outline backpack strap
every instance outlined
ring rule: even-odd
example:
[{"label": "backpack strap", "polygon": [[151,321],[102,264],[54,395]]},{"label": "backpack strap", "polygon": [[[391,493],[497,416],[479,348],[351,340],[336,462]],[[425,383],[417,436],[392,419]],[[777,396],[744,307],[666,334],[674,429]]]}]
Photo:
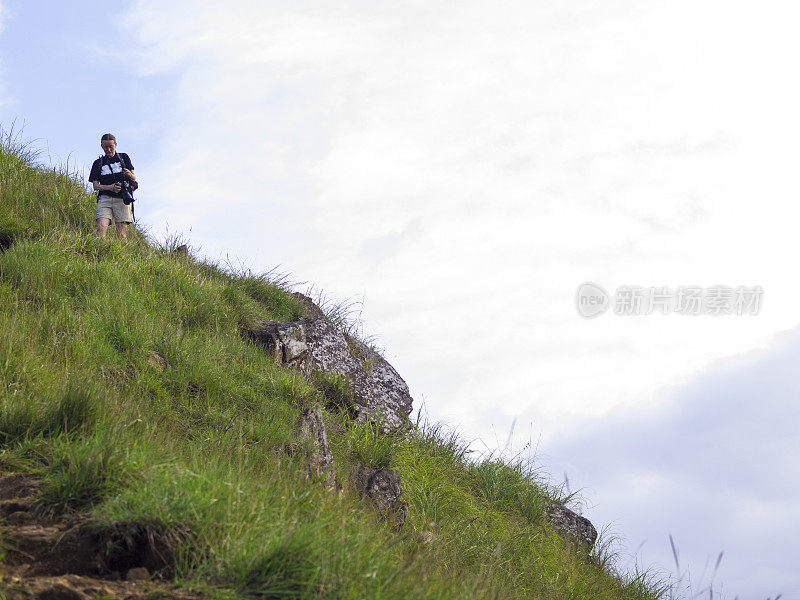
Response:
[{"label": "backpack strap", "polygon": [[[102,176],[102,168],[104,164],[104,159],[106,158],[106,154],[101,154],[103,155],[100,155],[98,160],[100,161],[100,176]],[[96,202],[100,203],[99,202],[99,198],[102,193],[99,189],[96,193],[97,199],[96,197]]]}]

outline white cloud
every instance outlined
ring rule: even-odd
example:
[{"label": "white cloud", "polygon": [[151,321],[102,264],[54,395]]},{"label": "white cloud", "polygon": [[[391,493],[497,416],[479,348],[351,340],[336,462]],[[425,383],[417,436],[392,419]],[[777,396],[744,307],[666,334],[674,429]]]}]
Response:
[{"label": "white cloud", "polygon": [[[702,368],[716,357],[765,343],[770,333],[796,322],[791,304],[798,287],[786,277],[785,257],[798,208],[785,200],[798,187],[790,173],[765,166],[787,162],[799,124],[786,119],[799,93],[793,79],[772,77],[789,60],[771,28],[769,9],[758,15],[717,2],[700,9],[688,2],[646,9],[632,2],[601,10],[587,2],[571,7],[542,7],[510,2],[502,11],[482,1],[451,8],[424,4],[376,7],[368,2],[303,11],[273,3],[250,2],[234,13],[209,2],[163,4],[141,1],[129,20],[141,31],[143,71],[171,73],[177,85],[171,120],[151,175],[166,197],[152,220],[193,231],[209,252],[246,255],[262,266],[278,263],[342,296],[366,290],[369,324],[383,335],[419,393],[431,393],[439,378],[448,381],[434,398],[441,415],[471,414],[500,389],[504,410],[553,426],[565,415],[588,411],[600,413],[617,404],[652,396],[655,389]],[[573,288],[588,278],[606,285],[762,284],[767,304],[758,319],[606,319],[587,324],[576,317],[572,304]],[[446,372],[429,358],[430,334],[447,357]],[[379,256],[368,252],[377,240],[393,240]],[[606,348],[575,361],[582,347]],[[763,224],[752,219],[756,205]],[[760,106],[769,91],[772,105]],[[467,364],[470,377],[457,374]],[[615,375],[624,363],[626,378]]]}]

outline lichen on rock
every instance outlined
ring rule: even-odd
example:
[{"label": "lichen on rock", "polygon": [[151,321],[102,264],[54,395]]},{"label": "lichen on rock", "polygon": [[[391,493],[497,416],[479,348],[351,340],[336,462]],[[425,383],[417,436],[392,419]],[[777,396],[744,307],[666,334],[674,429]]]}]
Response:
[{"label": "lichen on rock", "polygon": [[395,528],[401,527],[405,521],[408,511],[408,504],[400,499],[402,494],[402,488],[399,474],[393,469],[386,468],[375,469],[362,465],[357,465],[351,473],[350,481],[359,496],[370,501],[371,505],[381,518],[390,521]]},{"label": "lichen on rock", "polygon": [[[317,373],[341,375],[352,389],[353,409],[357,418],[379,423],[382,429],[387,432],[407,427],[413,401],[407,385],[394,368],[375,350],[339,330],[326,317],[304,317],[295,322],[261,321],[246,330],[247,336],[265,349],[278,363],[297,370],[307,376]],[[309,314],[319,314],[309,309]]]},{"label": "lichen on rock", "polygon": [[312,478],[321,482],[326,489],[334,490],[336,486],[334,461],[321,412],[318,408],[310,408],[302,411],[297,427],[297,434],[301,444],[308,444],[310,452],[309,461],[309,473]]},{"label": "lichen on rock", "polygon": [[598,536],[596,529],[589,520],[573,511],[562,504],[557,502],[553,502],[547,507],[546,514],[547,520],[556,531],[568,540],[575,542],[586,551],[591,550]]}]

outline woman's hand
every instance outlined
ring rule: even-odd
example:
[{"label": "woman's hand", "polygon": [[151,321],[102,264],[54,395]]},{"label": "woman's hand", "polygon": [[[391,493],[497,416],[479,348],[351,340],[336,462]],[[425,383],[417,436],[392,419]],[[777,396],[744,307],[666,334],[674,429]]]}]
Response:
[{"label": "woman's hand", "polygon": [[123,168],[123,172],[126,177],[133,182],[135,182],[136,178],[134,172],[131,170]]}]

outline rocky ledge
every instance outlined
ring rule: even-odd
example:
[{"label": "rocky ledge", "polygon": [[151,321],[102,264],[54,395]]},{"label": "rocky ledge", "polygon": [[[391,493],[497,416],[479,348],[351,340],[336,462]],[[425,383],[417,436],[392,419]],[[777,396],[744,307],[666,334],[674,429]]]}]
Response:
[{"label": "rocky ledge", "polygon": [[352,404],[346,407],[355,417],[377,423],[386,433],[408,427],[413,400],[406,383],[392,366],[376,351],[360,341],[338,330],[307,297],[301,296],[310,316],[291,322],[261,321],[246,330],[246,335],[265,349],[279,363],[299,371],[308,377],[317,374],[329,374],[343,377],[351,392]]}]

